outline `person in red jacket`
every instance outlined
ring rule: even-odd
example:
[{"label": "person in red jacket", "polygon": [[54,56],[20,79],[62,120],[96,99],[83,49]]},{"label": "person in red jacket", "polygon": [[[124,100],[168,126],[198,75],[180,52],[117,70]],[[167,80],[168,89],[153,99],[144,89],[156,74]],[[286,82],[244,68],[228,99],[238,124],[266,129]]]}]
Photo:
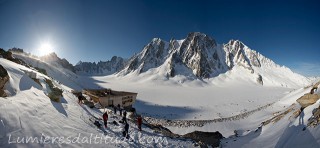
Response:
[{"label": "person in red jacket", "polygon": [[141,131],[142,119],[143,118],[139,115],[137,119],[137,123],[138,125],[139,131]]},{"label": "person in red jacket", "polygon": [[103,117],[105,128],[107,128],[107,125],[108,115],[106,111],[103,115]]}]

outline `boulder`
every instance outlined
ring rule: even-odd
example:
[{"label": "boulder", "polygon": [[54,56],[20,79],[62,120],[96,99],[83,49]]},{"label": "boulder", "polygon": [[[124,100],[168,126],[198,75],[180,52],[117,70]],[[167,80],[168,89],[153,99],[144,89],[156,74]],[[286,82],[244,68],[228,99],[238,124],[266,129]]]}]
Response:
[{"label": "boulder", "polygon": [[319,95],[317,94],[313,94],[307,93],[309,94],[306,94],[298,99],[297,100],[297,101],[301,106],[303,108],[309,107],[308,106],[313,104],[319,100]]},{"label": "boulder", "polygon": [[222,134],[217,131],[218,132],[205,132],[199,131],[196,131],[189,133],[182,136],[184,138],[189,138],[194,140],[200,143],[203,143],[214,147],[218,147],[220,145],[220,141],[223,137]]}]

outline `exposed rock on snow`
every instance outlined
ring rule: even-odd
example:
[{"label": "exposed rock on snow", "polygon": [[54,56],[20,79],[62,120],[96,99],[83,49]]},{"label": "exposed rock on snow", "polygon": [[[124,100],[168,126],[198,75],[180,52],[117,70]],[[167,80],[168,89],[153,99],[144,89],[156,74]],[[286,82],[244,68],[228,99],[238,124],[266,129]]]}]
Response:
[{"label": "exposed rock on snow", "polygon": [[312,113],[313,113],[313,116],[307,121],[309,121],[308,126],[316,127],[317,126],[320,124],[320,105],[318,108],[314,109]]},{"label": "exposed rock on snow", "polygon": [[217,131],[218,132],[206,132],[198,131],[194,131],[194,132],[186,134],[181,137],[185,138],[189,138],[195,140],[200,143],[204,143],[213,147],[219,147],[220,143],[220,139],[224,138],[223,137],[222,134]]},{"label": "exposed rock on snow", "polygon": [[258,75],[257,82],[262,85],[263,85],[263,79],[261,75],[259,73]]},{"label": "exposed rock on snow", "polygon": [[307,93],[309,94],[306,94],[298,99],[297,101],[301,106],[303,108],[309,107],[308,106],[313,104],[319,100],[319,95],[317,94],[313,94]]},{"label": "exposed rock on snow", "polygon": [[7,95],[4,90],[4,87],[8,80],[9,80],[9,76],[6,70],[1,64],[0,67],[0,97],[6,97]]}]

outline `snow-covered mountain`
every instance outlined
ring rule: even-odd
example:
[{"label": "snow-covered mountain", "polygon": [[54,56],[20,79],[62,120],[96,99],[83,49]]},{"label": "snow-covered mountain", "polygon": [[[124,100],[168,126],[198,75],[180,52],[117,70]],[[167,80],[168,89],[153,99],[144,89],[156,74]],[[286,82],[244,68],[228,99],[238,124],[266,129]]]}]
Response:
[{"label": "snow-covered mountain", "polygon": [[[162,80],[171,79],[179,81],[191,81],[199,79],[201,80],[218,78],[222,75],[231,79],[240,78],[260,85],[296,88],[310,84],[310,79],[295,73],[285,66],[281,66],[256,51],[251,49],[239,40],[231,40],[225,44],[219,44],[212,38],[205,34],[197,32],[193,32],[188,34],[185,39],[178,40],[172,39],[168,42],[159,38],[155,38],[143,48],[141,52],[132,56],[127,60],[123,58],[115,56],[110,60],[105,62],[101,61],[97,63],[85,62],[80,61],[74,67],[65,59],[61,59],[54,53],[38,58],[40,60],[59,69],[64,68],[78,75],[97,75],[104,76],[113,74],[119,77],[141,78],[145,80],[149,78],[153,80],[158,79]],[[31,65],[37,64],[34,62],[30,62],[30,58],[25,54],[16,52],[14,55]]]},{"label": "snow-covered mountain", "polygon": [[[158,38],[153,39],[148,45],[146,45],[140,53],[132,57],[123,71],[120,72],[121,75],[125,75],[129,73],[134,72],[142,73],[147,71],[152,68],[166,67],[166,75],[173,77],[178,74],[186,73],[186,71],[191,71],[195,76],[200,77],[211,77],[212,75],[224,72],[228,70],[228,68],[225,62],[223,53],[217,45],[215,40],[206,35],[201,33],[196,32],[194,33],[189,33],[186,39],[180,40],[176,40],[172,39],[169,43]],[[182,71],[177,70],[181,69]]]},{"label": "snow-covered mountain", "polygon": [[77,63],[74,67],[76,73],[82,75],[109,75],[119,71],[120,70],[122,70],[125,65],[126,61],[126,60],[120,57],[114,56],[108,61],[100,61],[97,63],[93,62],[83,62],[81,61]]},{"label": "snow-covered mountain", "polygon": [[[141,52],[129,59],[127,65],[116,75],[121,76],[125,76],[133,73],[137,75],[148,72],[152,75],[158,75],[164,77],[174,77],[177,75],[182,75],[194,79],[213,78],[225,73],[235,71],[234,69],[243,68],[249,70],[252,76],[243,76],[256,80],[256,82],[263,85],[265,80],[276,84],[274,85],[290,87],[305,85],[309,83],[309,79],[293,72],[289,68],[278,65],[271,60],[265,57],[259,53],[251,49],[239,40],[231,40],[226,44],[217,44],[215,40],[205,34],[197,32],[189,33],[186,39],[178,40],[173,39],[168,42],[162,40],[158,38],[154,38],[150,43],[145,46]],[[282,82],[277,83],[278,79]]]},{"label": "snow-covered mountain", "polygon": [[70,63],[64,58],[62,58],[62,59],[58,57],[56,53],[52,52],[54,53],[51,53],[47,55],[39,57],[40,59],[41,60],[45,62],[50,63],[50,65],[53,65],[57,67],[62,66],[62,67],[74,72],[75,72],[73,65]]}]

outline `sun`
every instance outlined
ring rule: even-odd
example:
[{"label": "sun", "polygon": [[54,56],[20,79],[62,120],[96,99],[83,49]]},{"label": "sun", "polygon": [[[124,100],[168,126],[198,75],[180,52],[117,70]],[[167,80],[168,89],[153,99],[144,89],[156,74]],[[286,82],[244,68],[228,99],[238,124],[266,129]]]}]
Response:
[{"label": "sun", "polygon": [[38,50],[40,56],[48,55],[49,54],[53,52],[54,52],[53,47],[50,43],[42,43],[40,46],[40,48]]}]

